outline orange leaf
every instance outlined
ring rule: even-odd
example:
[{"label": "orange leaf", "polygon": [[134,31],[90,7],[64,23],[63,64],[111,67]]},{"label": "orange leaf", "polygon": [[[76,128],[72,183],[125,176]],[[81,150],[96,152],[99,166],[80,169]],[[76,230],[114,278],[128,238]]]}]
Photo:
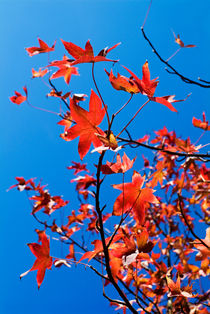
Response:
[{"label": "orange leaf", "polygon": [[48,73],[48,69],[41,70],[43,69],[39,68],[39,71],[35,71],[32,67],[32,78],[41,77],[42,77],[46,74]]},{"label": "orange leaf", "polygon": [[166,279],[168,287],[170,290],[169,294],[167,295],[170,297],[181,296],[187,298],[192,298],[196,296],[193,296],[191,292],[192,292],[192,288],[189,286],[185,287],[181,289],[181,283],[180,278],[178,275],[177,282],[174,282],[171,278],[166,275]]},{"label": "orange leaf", "polygon": [[109,72],[105,70],[106,74],[109,76],[109,80],[113,87],[114,88],[117,90],[121,90],[134,94],[139,93],[140,91],[138,87],[134,81],[134,80],[128,78],[119,74],[118,72],[117,77],[114,76],[112,70],[111,70],[110,74]]},{"label": "orange leaf", "polygon": [[180,40],[180,36],[178,33],[177,38],[174,32],[173,33],[175,40],[175,42],[182,48],[192,48],[197,46],[193,44],[191,44],[185,45],[181,39]]},{"label": "orange leaf", "polygon": [[207,120],[206,122],[205,112],[203,112],[203,121],[200,120],[195,118],[196,117],[193,117],[192,122],[194,126],[202,129],[206,131],[209,130],[210,130],[210,125],[209,125]]}]

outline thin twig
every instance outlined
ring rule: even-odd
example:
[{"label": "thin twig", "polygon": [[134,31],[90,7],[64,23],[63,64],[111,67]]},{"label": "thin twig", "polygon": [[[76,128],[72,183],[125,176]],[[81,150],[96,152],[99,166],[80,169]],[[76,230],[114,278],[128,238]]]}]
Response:
[{"label": "thin twig", "polygon": [[104,102],[103,98],[100,92],[95,79],[94,70],[94,64],[95,64],[93,61],[92,66],[92,75],[93,81],[99,96],[101,100],[106,113],[108,124],[109,127],[110,125],[110,119],[108,114],[107,107]]},{"label": "thin twig", "polygon": [[[59,93],[57,89],[50,79],[49,77],[49,81],[48,79],[50,86],[51,84],[51,86],[55,91],[57,94]],[[68,104],[65,99],[61,97],[62,98],[60,98],[68,109],[70,109],[69,105]]]},{"label": "thin twig", "polygon": [[130,124],[135,118],[138,114],[144,107],[148,102],[149,104],[150,99],[148,99],[137,111],[127,124],[125,126],[116,137],[116,139],[119,138],[119,137],[122,133]]}]

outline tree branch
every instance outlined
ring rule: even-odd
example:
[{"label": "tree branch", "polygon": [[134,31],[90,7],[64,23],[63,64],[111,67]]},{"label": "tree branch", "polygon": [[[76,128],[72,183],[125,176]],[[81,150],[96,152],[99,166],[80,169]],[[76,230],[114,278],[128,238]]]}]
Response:
[{"label": "tree branch", "polygon": [[[137,141],[129,139],[129,140],[124,138],[118,137],[118,139],[124,142],[132,144],[136,144],[136,146],[139,146],[153,150],[158,151],[169,154],[169,155],[182,156],[186,158],[189,157],[198,158],[196,159],[200,160],[203,162],[209,162],[210,160],[210,154],[191,153],[179,152],[172,152],[172,151],[150,145],[142,143],[140,143]],[[203,159],[201,160],[201,158],[205,158]],[[203,160],[206,159],[208,160]]]},{"label": "tree branch", "polygon": [[[162,63],[163,63],[169,68],[173,71],[172,72],[168,70],[166,71],[172,74],[174,74],[181,78],[180,79],[186,83],[191,84],[193,84],[199,86],[203,88],[210,88],[210,83],[207,81],[203,80],[199,78],[199,80],[200,82],[195,81],[189,78],[188,78],[177,71],[173,66],[168,63],[168,61],[163,59],[155,48],[151,41],[150,40],[147,36],[144,30],[144,28],[142,25],[141,29],[143,36],[148,43],[152,49],[153,51]],[[204,83],[199,83],[202,82]]]},{"label": "tree branch", "polygon": [[192,235],[202,243],[206,248],[210,250],[210,248],[200,237],[196,235],[189,223],[186,217],[182,207],[181,201],[182,199],[180,194],[178,192],[178,198],[179,206],[182,216],[183,217],[185,222],[189,229]]}]

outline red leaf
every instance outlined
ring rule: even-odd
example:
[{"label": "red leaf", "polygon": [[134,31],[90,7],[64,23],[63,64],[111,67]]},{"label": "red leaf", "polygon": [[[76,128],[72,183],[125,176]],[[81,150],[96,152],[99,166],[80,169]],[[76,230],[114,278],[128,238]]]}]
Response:
[{"label": "red leaf", "polygon": [[145,219],[145,207],[147,203],[160,203],[153,194],[153,190],[149,188],[142,188],[145,178],[141,176],[138,172],[134,171],[131,183],[127,183],[123,184],[113,185],[113,187],[122,191],[123,191],[118,197],[114,203],[113,214],[119,216],[127,212],[132,210],[139,224],[143,224]]},{"label": "red leaf", "polygon": [[25,48],[29,55],[29,56],[33,56],[41,53],[45,53],[47,52],[54,51],[54,49],[56,41],[54,43],[52,47],[50,47],[42,40],[38,38],[39,43],[40,47],[33,47]]},{"label": "red leaf", "polygon": [[83,164],[76,162],[72,161],[72,166],[67,167],[67,169],[72,170],[74,169],[75,171],[74,170],[74,175],[77,175],[79,172],[84,171],[89,172],[87,168],[86,169],[87,164]]},{"label": "red leaf", "polygon": [[38,191],[39,195],[35,195],[31,197],[30,196],[30,200],[36,201],[33,207],[32,214],[34,214],[44,208],[44,213],[48,214],[49,215],[56,210],[67,205],[69,202],[70,201],[65,201],[59,196],[51,196],[48,191],[49,190],[44,190],[41,188],[39,188]]},{"label": "red leaf", "polygon": [[72,179],[71,182],[77,182],[76,190],[82,190],[87,189],[89,186],[94,185],[95,187],[96,183],[96,179],[92,176],[86,174],[85,176],[79,176],[75,179]]},{"label": "red leaf", "polygon": [[31,269],[24,273],[20,275],[20,279],[21,278],[29,273],[28,272],[35,270],[38,270],[36,280],[37,280],[38,288],[39,288],[43,281],[45,274],[46,269],[51,269],[52,265],[52,258],[50,255],[50,250],[49,241],[45,233],[45,231],[37,231],[37,232],[39,236],[39,241],[41,241],[41,245],[36,243],[29,243],[28,245],[31,251],[36,257],[36,259]]},{"label": "red leaf", "polygon": [[124,66],[123,67],[131,74],[134,79],[134,81],[138,87],[140,92],[145,95],[147,95],[150,100],[164,105],[170,109],[172,111],[177,112],[177,110],[173,107],[171,103],[185,101],[189,94],[185,99],[181,100],[175,100],[174,97],[175,95],[164,96],[160,97],[154,97],[155,90],[158,84],[157,78],[150,80],[150,73],[148,65],[148,62],[146,61],[142,68],[143,75],[142,80],[137,77],[134,73]]},{"label": "red leaf", "polygon": [[[156,97],[151,97],[152,102],[153,101],[164,105],[172,111],[174,112],[178,112],[177,111],[171,104],[171,102],[175,102],[172,100],[171,100],[174,96],[173,94],[172,96],[168,96]],[[170,102],[169,100],[170,98]],[[176,102],[176,100],[174,101]]]},{"label": "red leaf", "polygon": [[70,61],[69,63],[69,59],[64,55],[63,60],[59,61],[55,61],[50,64],[49,66],[54,66],[60,68],[54,73],[53,73],[50,79],[53,79],[58,78],[63,76],[66,83],[69,84],[70,80],[72,75],[79,75],[79,74],[76,67],[72,67]]},{"label": "red leaf", "polygon": [[74,249],[74,245],[72,242],[69,247],[69,254],[65,257],[68,259],[72,259],[76,260],[75,255]]},{"label": "red leaf", "polygon": [[[94,249],[93,251],[89,251],[83,254],[79,261],[80,263],[80,261],[88,258],[88,262],[92,259],[97,255],[102,252],[103,252],[103,245],[101,240],[95,240],[91,243],[94,245]],[[121,236],[116,235],[112,240],[112,243],[110,244],[109,249],[111,249],[115,242],[119,240]],[[108,244],[111,238],[112,237],[109,237],[105,239],[106,245]]]},{"label": "red leaf", "polygon": [[72,99],[71,98],[70,105],[72,119],[77,123],[72,127],[63,135],[60,136],[67,141],[72,140],[79,136],[80,137],[79,142],[78,149],[81,160],[82,160],[89,150],[92,142],[95,148],[101,146],[101,142],[95,134],[96,133],[100,133],[98,134],[104,135],[104,133],[98,126],[102,121],[104,117],[105,113],[105,108],[102,109],[102,104],[100,99],[92,89],[91,93],[89,105],[89,112],[84,109],[75,103],[77,102]]},{"label": "red leaf", "polygon": [[148,61],[146,61],[143,66],[142,69],[143,77],[142,75],[142,80],[141,82],[144,93],[149,97],[152,97],[154,94],[156,88],[159,82],[158,80],[157,82],[157,78],[150,80],[150,73],[148,65]]},{"label": "red leaf", "polygon": [[134,79],[136,83],[139,88],[139,91],[143,94],[149,96],[147,97],[152,97],[159,82],[158,80],[157,82],[157,78],[150,80],[150,73],[148,65],[148,61],[146,61],[143,66],[142,69],[143,77],[142,75],[142,80],[137,77],[134,73],[124,66],[123,67],[131,74]]},{"label": "red leaf", "polygon": [[118,258],[122,258],[123,256],[127,256],[131,254],[136,252],[136,245],[133,236],[128,237],[126,236],[125,235],[122,239],[124,243],[119,242],[112,245],[113,248],[111,252],[112,252],[112,255]]},{"label": "red leaf", "polygon": [[105,174],[122,173],[124,173],[133,167],[134,161],[135,163],[136,158],[135,158],[132,160],[129,159],[125,153],[124,154],[122,158],[122,162],[121,163],[121,158],[119,154],[117,156],[117,161],[116,163],[112,163],[107,161],[106,165],[102,165],[101,168],[102,173]]},{"label": "red leaf", "polygon": [[91,45],[89,40],[86,42],[85,49],[83,49],[80,47],[76,45],[71,42],[67,42],[63,40],[61,40],[64,45],[65,48],[72,57],[76,59],[71,64],[71,65],[75,65],[81,63],[85,63],[96,62],[105,61],[118,62],[115,60],[107,59],[106,57],[107,53],[111,51],[112,49],[116,48],[119,44],[114,45],[114,46],[107,50],[107,49],[102,50],[97,56],[94,56],[92,45]]},{"label": "red leaf", "polygon": [[57,123],[57,124],[61,125],[65,127],[64,129],[64,133],[65,131],[66,133],[71,126],[72,122],[72,117],[70,113],[70,111],[67,111],[65,115],[64,114],[64,119],[63,119]]},{"label": "red leaf", "polygon": [[193,117],[192,122],[194,126],[202,129],[206,131],[209,130],[210,130],[210,125],[209,125],[207,120],[206,122],[205,112],[203,112],[203,121],[200,120],[195,118],[196,117]]},{"label": "red leaf", "polygon": [[25,180],[23,177],[16,177],[15,179],[19,182],[16,184],[11,186],[8,190],[12,189],[13,188],[18,187],[16,188],[20,191],[27,190],[31,190],[35,189],[34,179],[30,179],[26,181]]},{"label": "red leaf", "polygon": [[26,96],[24,96],[20,93],[16,91],[15,90],[15,95],[10,97],[10,99],[9,97],[10,101],[18,105],[19,105],[23,102],[27,100],[27,88],[25,87],[23,87],[23,89],[25,93]]}]

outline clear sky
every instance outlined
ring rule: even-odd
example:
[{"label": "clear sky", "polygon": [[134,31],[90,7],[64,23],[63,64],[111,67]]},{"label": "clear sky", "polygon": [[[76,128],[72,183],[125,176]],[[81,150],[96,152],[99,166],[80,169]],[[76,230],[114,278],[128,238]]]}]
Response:
[{"label": "clear sky", "polygon": [[[209,101],[209,90],[182,83],[178,77],[168,75],[141,35],[140,27],[144,19],[149,2],[145,0],[117,0],[113,1],[109,0],[59,0],[0,0],[0,31],[1,45],[0,54],[1,74],[0,78],[1,144],[0,164],[2,177],[0,186],[1,200],[0,220],[1,224],[0,232],[1,236],[0,264],[1,274],[0,314],[64,313],[81,314],[113,313],[107,301],[103,299],[101,283],[96,276],[80,266],[70,269],[58,269],[48,272],[39,292],[35,280],[35,271],[20,281],[18,276],[32,266],[34,257],[25,243],[38,241],[34,229],[38,227],[30,213],[31,208],[25,195],[14,190],[6,193],[7,189],[15,182],[14,177],[18,176],[43,178],[43,183],[48,183],[50,191],[55,195],[63,195],[71,201],[72,210],[75,202],[74,188],[69,184],[71,177],[66,168],[72,160],[79,161],[77,150],[77,140],[73,143],[67,143],[58,136],[63,129],[57,125],[57,117],[29,107],[25,104],[18,106],[8,101],[16,89],[21,92],[22,86],[27,85],[30,100],[34,105],[57,111],[54,101],[48,100],[45,96],[48,90],[40,81],[31,80],[31,70],[47,64],[47,54],[29,57],[23,48],[37,45],[37,36],[51,45],[57,39],[56,50],[51,59],[61,59],[65,51],[60,39],[73,42],[83,47],[89,38],[96,52],[107,46],[111,46],[119,42],[123,43],[110,53],[110,58],[120,59],[120,63],[126,66],[141,77],[141,67],[147,58],[149,62],[152,78],[159,76],[160,81],[157,91],[157,96],[176,94],[176,99],[181,99],[191,92],[191,97],[185,102],[176,105],[178,114],[172,112],[162,105],[152,103],[144,110],[133,130],[133,136],[139,138],[165,126],[170,130],[174,130],[185,138],[190,136],[194,142],[202,132],[192,126],[192,117],[201,118],[203,110],[210,118]],[[197,48],[183,49],[171,62],[185,75],[195,79],[199,76],[210,81],[209,71],[210,67],[209,53],[210,33],[210,1],[180,0],[173,1],[163,0],[154,0],[145,29],[161,54],[167,59],[178,47],[174,42],[172,30],[181,37],[186,44],[195,44]],[[96,66],[96,75],[107,102],[117,108],[118,103],[124,103],[129,96],[123,92],[116,93],[110,86],[103,68],[110,69],[111,65],[101,64]],[[72,79],[70,89],[77,93],[85,93],[89,95],[92,84],[90,73],[91,65],[80,65],[81,75]],[[141,94],[132,101],[131,116],[145,100]],[[84,158],[84,162],[94,162],[95,156]],[[201,144],[207,143],[209,139],[206,134],[202,139]],[[57,86],[64,86],[62,78],[56,81]],[[128,120],[127,114],[122,116],[122,124]],[[116,69],[126,76],[121,67],[117,64]],[[147,151],[139,151],[139,161],[143,152],[146,157]],[[205,238],[205,231],[201,229],[201,236]],[[62,251],[59,245],[57,252]],[[120,125],[115,127],[120,129]]]}]

